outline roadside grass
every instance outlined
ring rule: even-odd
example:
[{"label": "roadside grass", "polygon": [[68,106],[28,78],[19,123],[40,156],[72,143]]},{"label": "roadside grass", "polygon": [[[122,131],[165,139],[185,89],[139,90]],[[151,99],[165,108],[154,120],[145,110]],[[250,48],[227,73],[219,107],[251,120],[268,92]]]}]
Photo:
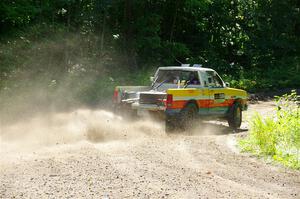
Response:
[{"label": "roadside grass", "polygon": [[246,138],[239,140],[239,144],[243,152],[249,152],[259,156],[271,158],[271,159],[284,165],[291,168],[300,170],[300,117],[299,96],[297,96],[296,91],[292,91],[291,94],[286,94],[280,97],[276,97],[277,106],[276,115],[263,118],[261,114],[256,113],[253,117],[250,122],[251,126],[249,134]]}]

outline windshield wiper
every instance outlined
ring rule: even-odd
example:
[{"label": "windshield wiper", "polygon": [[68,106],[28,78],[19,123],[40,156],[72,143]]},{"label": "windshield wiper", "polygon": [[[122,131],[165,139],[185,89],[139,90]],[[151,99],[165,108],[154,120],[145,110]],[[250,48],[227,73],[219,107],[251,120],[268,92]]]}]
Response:
[{"label": "windshield wiper", "polygon": [[151,88],[152,90],[154,86],[156,81],[157,81],[158,77],[157,75],[155,79],[152,83]]},{"label": "windshield wiper", "polygon": [[158,89],[158,88],[168,81],[170,78],[168,78],[166,79],[159,84],[159,85],[152,89],[154,90]]},{"label": "windshield wiper", "polygon": [[191,82],[191,81],[188,80],[188,82],[187,80],[183,88],[185,88],[192,83]]}]

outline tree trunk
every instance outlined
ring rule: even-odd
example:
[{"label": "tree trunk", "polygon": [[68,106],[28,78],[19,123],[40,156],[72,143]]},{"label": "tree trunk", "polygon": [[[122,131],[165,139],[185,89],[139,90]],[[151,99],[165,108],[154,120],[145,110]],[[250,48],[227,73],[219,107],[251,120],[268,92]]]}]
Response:
[{"label": "tree trunk", "polygon": [[125,0],[124,11],[123,25],[124,27],[124,45],[123,47],[125,51],[124,55],[125,54],[126,55],[125,59],[128,66],[133,69],[137,69],[138,68],[137,65],[136,57],[135,48],[133,44],[133,40],[132,19],[133,21],[132,12],[132,0]]},{"label": "tree trunk", "polygon": [[102,30],[101,34],[100,49],[100,53],[103,54],[103,49],[104,43],[105,33],[106,19],[106,12],[103,17]]},{"label": "tree trunk", "polygon": [[176,0],[175,5],[174,13],[173,17],[172,24],[170,31],[170,36],[169,41],[172,42],[174,34],[176,22],[178,13],[178,10],[179,0]]},{"label": "tree trunk", "polygon": [[71,4],[69,1],[68,5],[67,16],[67,23],[68,31],[70,31],[70,29],[71,23],[70,25],[71,21]]}]

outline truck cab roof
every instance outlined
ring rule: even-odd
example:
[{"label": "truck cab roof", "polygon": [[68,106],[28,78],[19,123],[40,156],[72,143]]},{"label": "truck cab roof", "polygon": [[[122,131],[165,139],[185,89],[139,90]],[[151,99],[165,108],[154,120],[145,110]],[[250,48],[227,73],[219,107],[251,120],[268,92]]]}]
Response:
[{"label": "truck cab roof", "polygon": [[157,69],[162,70],[178,70],[193,71],[216,71],[210,68],[199,67],[195,67],[191,66],[192,67],[186,66],[166,66],[164,67],[160,67]]}]

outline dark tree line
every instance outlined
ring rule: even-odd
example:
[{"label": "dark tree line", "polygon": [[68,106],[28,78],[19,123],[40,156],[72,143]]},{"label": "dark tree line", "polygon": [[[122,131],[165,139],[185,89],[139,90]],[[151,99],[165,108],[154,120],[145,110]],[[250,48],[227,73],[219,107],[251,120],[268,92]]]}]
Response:
[{"label": "dark tree line", "polygon": [[213,67],[222,72],[237,77],[249,75],[267,78],[291,79],[292,84],[299,86],[300,60],[300,0],[287,0],[283,1],[275,0],[1,0],[0,5],[0,36],[4,38],[16,31],[22,31],[31,26],[38,24],[45,24],[50,27],[60,25],[70,32],[79,32],[84,35],[97,35],[96,46],[96,51],[105,55],[105,49],[110,46],[123,55],[125,67],[136,70],[146,66],[161,64],[168,65],[181,63],[201,63],[206,66]]}]

